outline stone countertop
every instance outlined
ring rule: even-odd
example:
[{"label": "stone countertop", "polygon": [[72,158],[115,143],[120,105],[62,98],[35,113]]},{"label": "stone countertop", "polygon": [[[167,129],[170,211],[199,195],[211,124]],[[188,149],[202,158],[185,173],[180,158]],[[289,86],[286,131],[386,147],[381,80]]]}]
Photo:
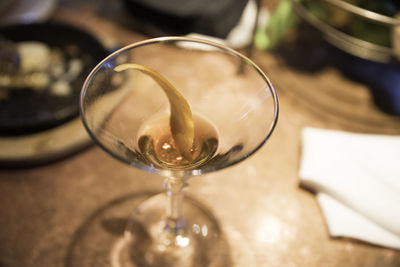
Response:
[{"label": "stone countertop", "polygon": [[[290,61],[282,59],[281,51],[267,53],[253,49],[252,58],[270,77],[278,92],[280,103],[280,115],[277,127],[269,141],[255,155],[234,167],[191,179],[188,194],[198,199],[212,211],[222,226],[232,266],[400,266],[400,252],[348,239],[330,238],[320,209],[312,192],[299,187],[298,172],[301,147],[300,133],[304,126],[362,132],[395,134],[400,132],[400,120],[378,110],[373,104],[367,87],[346,78],[337,69],[328,67],[316,72],[303,71],[290,65]],[[112,244],[121,233],[126,216],[138,202],[151,194],[162,190],[162,178],[130,167],[112,158],[95,145],[57,162],[29,168],[0,170],[0,267],[87,266],[110,266],[109,253]],[[119,6],[106,10],[101,6],[94,6],[90,0],[82,4],[77,1],[61,1],[53,19],[78,25],[90,31],[109,46],[124,45],[147,37],[132,31],[124,18],[114,20],[112,14]],[[355,110],[354,102],[359,106]]]}]

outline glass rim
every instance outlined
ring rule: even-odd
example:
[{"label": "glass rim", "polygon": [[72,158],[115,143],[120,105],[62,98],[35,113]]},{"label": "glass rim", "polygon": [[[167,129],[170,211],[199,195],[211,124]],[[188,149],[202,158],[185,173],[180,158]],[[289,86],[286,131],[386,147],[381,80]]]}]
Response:
[{"label": "glass rim", "polygon": [[[165,37],[160,37],[148,39],[132,43],[121,48],[113,52],[102,60],[93,68],[84,81],[80,94],[79,103],[79,111],[81,120],[83,123],[84,127],[95,144],[118,160],[126,164],[148,172],[157,174],[163,176],[170,176],[171,173],[183,173],[192,176],[196,176],[215,171],[224,169],[234,165],[244,160],[252,155],[262,147],[271,136],[277,124],[279,112],[279,105],[276,90],[269,78],[251,59],[239,52],[223,44],[199,38],[175,36],[163,36]],[[244,60],[254,68],[262,77],[266,82],[274,103],[274,118],[268,130],[268,133],[263,140],[250,152],[240,158],[219,167],[207,168],[203,170],[197,168],[185,170],[186,169],[165,169],[151,168],[143,163],[138,164],[138,163],[133,164],[122,157],[113,152],[100,142],[88,125],[84,113],[84,105],[83,105],[88,86],[93,76],[107,61],[115,56],[133,48],[159,43],[174,42],[177,41],[184,41],[203,44],[215,47],[228,52]]]}]

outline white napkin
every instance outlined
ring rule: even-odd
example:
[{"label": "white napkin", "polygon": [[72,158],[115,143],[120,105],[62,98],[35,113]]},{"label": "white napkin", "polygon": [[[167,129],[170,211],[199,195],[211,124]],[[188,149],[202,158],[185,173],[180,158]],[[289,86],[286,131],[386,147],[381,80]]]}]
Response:
[{"label": "white napkin", "polygon": [[350,237],[371,243],[396,249],[400,249],[400,136],[392,136],[348,133],[337,131],[312,128],[304,128],[302,134],[302,154],[299,175],[302,186],[309,188],[316,192],[318,202],[323,212],[331,236]]}]

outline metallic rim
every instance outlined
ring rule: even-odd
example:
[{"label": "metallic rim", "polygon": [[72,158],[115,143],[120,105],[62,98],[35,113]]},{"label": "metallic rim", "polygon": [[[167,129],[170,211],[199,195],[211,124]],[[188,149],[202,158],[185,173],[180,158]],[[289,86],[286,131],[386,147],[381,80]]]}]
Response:
[{"label": "metallic rim", "polygon": [[394,26],[400,26],[400,20],[395,18],[390,17],[371,11],[362,8],[342,0],[323,0],[326,2],[335,6],[339,8],[347,11],[351,13],[372,21],[375,22],[385,25]]},{"label": "metallic rim", "polygon": [[[357,38],[343,32],[323,22],[309,12],[305,6],[299,1],[295,0],[291,0],[294,8],[299,15],[301,17],[320,31],[324,33],[329,42],[330,42],[337,47],[349,53],[365,59],[384,63],[389,62],[396,56],[395,49],[371,43]],[[365,18],[374,22],[377,22],[385,25],[396,26],[400,25],[400,20],[392,18],[370,11],[361,8],[343,1],[341,0],[323,0],[342,9]]]}]

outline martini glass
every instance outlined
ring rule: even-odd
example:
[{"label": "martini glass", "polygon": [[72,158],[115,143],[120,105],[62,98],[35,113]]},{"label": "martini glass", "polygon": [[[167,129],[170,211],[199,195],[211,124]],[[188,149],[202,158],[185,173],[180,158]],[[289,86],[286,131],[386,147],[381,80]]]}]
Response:
[{"label": "martini glass", "polygon": [[[111,54],[96,66],[85,81],[81,95],[80,104],[81,115],[84,125],[96,144],[117,159],[133,167],[165,177],[164,182],[165,193],[156,195],[146,200],[135,209],[129,219],[124,236],[113,253],[112,264],[116,266],[215,266],[214,262],[221,237],[221,228],[211,212],[197,201],[185,197],[188,178],[219,170],[238,163],[255,153],[269,138],[276,124],[278,115],[278,104],[275,89],[266,75],[248,58],[225,46],[205,40],[181,37],[163,37],[143,41],[129,45]],[[175,148],[169,124],[170,108],[168,99],[155,80],[142,72],[132,69],[119,72],[115,71],[115,67],[126,62],[143,65],[156,71],[168,80],[185,98],[189,104],[193,115],[195,136],[193,148],[193,160],[189,161],[182,158]]]}]

